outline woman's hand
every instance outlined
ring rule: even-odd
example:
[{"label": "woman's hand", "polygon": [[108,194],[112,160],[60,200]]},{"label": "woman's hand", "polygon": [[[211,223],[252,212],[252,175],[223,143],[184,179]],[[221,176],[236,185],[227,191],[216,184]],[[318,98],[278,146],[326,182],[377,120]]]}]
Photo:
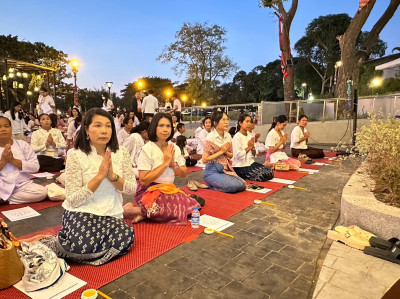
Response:
[{"label": "woman's hand", "polygon": [[99,168],[98,175],[99,176],[103,179],[108,176],[110,168],[111,162],[111,155],[110,151],[106,151],[106,153],[105,153],[101,164]]},{"label": "woman's hand", "polygon": [[221,146],[221,151],[225,154],[230,148],[231,144],[232,143],[229,142],[225,143],[225,144]]},{"label": "woman's hand", "polygon": [[254,148],[255,138],[251,138],[248,142],[248,147],[252,148],[250,149]]},{"label": "woman's hand", "polygon": [[286,142],[288,138],[288,134],[286,132],[285,135],[283,135],[280,139],[281,142],[284,143]]},{"label": "woman's hand", "polygon": [[171,166],[172,168],[174,165],[174,157],[175,149],[173,144],[168,144],[168,145],[164,152],[164,163]]},{"label": "woman's hand", "polygon": [[11,145],[9,144],[7,144],[4,149],[0,159],[0,161],[2,161],[6,163],[10,162],[10,154],[12,158],[13,157],[12,154],[11,149]]},{"label": "woman's hand", "polygon": [[55,146],[54,140],[53,139],[51,133],[48,135],[48,137],[46,141],[46,147],[51,146],[49,145]]},{"label": "woman's hand", "polygon": [[308,139],[310,135],[310,132],[308,131],[304,134],[304,138]]}]

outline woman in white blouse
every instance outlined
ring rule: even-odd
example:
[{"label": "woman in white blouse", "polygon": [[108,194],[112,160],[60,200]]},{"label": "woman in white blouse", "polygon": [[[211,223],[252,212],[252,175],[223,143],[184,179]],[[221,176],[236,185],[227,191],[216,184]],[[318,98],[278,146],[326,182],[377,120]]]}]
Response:
[{"label": "woman in white blouse", "polygon": [[47,189],[43,186],[33,183],[30,179],[30,174],[39,171],[39,164],[36,156],[29,144],[21,140],[12,139],[12,128],[10,120],[0,115],[0,205],[9,204],[19,204],[37,202],[45,199],[47,195]]},{"label": "woman in white blouse", "polygon": [[149,141],[142,147],[138,161],[139,177],[138,190],[135,196],[135,203],[129,203],[124,206],[124,214],[126,218],[130,218],[135,223],[147,218],[155,222],[178,225],[186,225],[187,221],[187,216],[190,215],[195,207],[201,208],[199,203],[193,198],[187,195],[173,184],[175,176],[185,177],[187,169],[185,165],[185,160],[178,147],[174,144],[169,142],[173,136],[173,127],[171,115],[167,113],[157,113],[153,118],[148,131]]},{"label": "woman in white blouse", "polygon": [[111,112],[111,111],[114,107],[112,100],[110,99],[108,93],[104,92],[103,91],[102,96],[103,104],[102,109],[106,111]]},{"label": "woman in white blouse", "polygon": [[229,118],[223,111],[214,111],[211,117],[212,125],[214,129],[207,135],[202,160],[206,165],[203,176],[210,189],[226,193],[236,193],[246,189],[246,183],[239,177],[238,177],[233,168],[231,158],[233,157],[232,144],[232,139],[230,135],[227,131],[229,127]]},{"label": "woman in white blouse", "polygon": [[41,171],[60,171],[63,167],[63,160],[58,159],[59,149],[65,149],[67,145],[63,136],[60,130],[52,127],[52,123],[49,115],[45,114],[41,114],[39,117],[39,122],[42,127],[38,130],[33,132],[31,139],[31,145],[33,150],[38,156]]},{"label": "woman in white blouse", "polygon": [[76,132],[78,127],[81,125],[82,119],[82,114],[79,113],[73,121],[69,122],[67,132],[67,140],[68,148],[72,147],[73,142],[74,138]]},{"label": "woman in white blouse", "polygon": [[141,148],[147,143],[148,139],[148,130],[150,123],[146,121],[142,121],[139,125],[132,129],[132,134],[124,141],[122,145],[127,149],[129,153],[131,158],[131,162],[133,169],[135,175],[138,180],[139,178],[139,172],[137,168],[138,159]]},{"label": "woman in white blouse", "polygon": [[207,116],[202,121],[202,127],[203,127],[198,133],[196,137],[197,141],[197,154],[202,155],[203,155],[205,142],[207,135],[211,132],[212,126],[211,121],[211,117]]},{"label": "woman in white blouse", "polygon": [[130,133],[133,127],[134,121],[133,123],[133,119],[128,116],[123,119],[123,127],[117,134],[118,145],[122,145],[125,140],[130,136]]},{"label": "woman in white blouse", "polygon": [[4,116],[10,120],[12,125],[12,130],[13,138],[15,139],[22,140],[26,140],[25,136],[24,135],[24,131],[30,131],[30,130],[27,126],[23,117],[23,114],[21,110],[22,108],[20,103],[16,101],[11,106],[10,110],[5,112]]},{"label": "woman in white blouse", "polygon": [[99,108],[89,109],[85,116],[75,144],[75,149],[68,152],[66,168],[66,180],[65,184],[66,196],[63,206],[65,210],[62,219],[62,228],[56,237],[48,238],[42,241],[55,251],[57,255],[78,262],[94,265],[101,265],[109,261],[116,256],[126,254],[134,242],[134,230],[123,221],[122,193],[134,196],[136,189],[136,180],[132,171],[129,154],[125,148],[118,146],[114,123],[111,114]]},{"label": "woman in white blouse", "polygon": [[305,154],[310,158],[321,158],[325,157],[323,150],[316,148],[307,146],[309,135],[310,137],[310,132],[306,128],[308,121],[308,117],[305,115],[300,115],[298,121],[298,125],[293,130],[291,134],[291,151],[293,157],[297,157],[301,154]]},{"label": "woman in white blouse", "polygon": [[267,148],[266,163],[276,164],[276,163],[280,162],[288,164],[290,169],[297,170],[302,164],[297,159],[289,158],[284,151],[285,144],[288,138],[288,134],[284,132],[284,128],[285,128],[288,122],[286,115],[278,115],[277,120],[272,123],[271,127],[266,139],[265,144]]},{"label": "woman in white blouse", "polygon": [[260,164],[254,161],[254,157],[256,153],[255,146],[255,138],[249,134],[249,131],[252,130],[252,122],[251,117],[247,114],[243,114],[239,116],[238,123],[238,131],[235,135],[232,140],[233,150],[233,167],[236,173],[242,178],[246,180],[257,181],[263,182],[272,179],[274,176],[274,174],[270,167]]}]

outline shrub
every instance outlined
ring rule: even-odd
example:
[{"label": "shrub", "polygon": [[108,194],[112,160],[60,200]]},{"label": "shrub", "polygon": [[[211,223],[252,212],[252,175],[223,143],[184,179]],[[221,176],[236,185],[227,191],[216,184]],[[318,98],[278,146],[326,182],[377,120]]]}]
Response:
[{"label": "shrub", "polygon": [[361,128],[356,135],[356,143],[355,150],[366,158],[367,170],[369,174],[375,181],[375,192],[382,192],[387,193],[387,197],[388,201],[398,206],[400,205],[400,119],[393,118],[379,119],[375,116],[372,116],[370,124]]}]

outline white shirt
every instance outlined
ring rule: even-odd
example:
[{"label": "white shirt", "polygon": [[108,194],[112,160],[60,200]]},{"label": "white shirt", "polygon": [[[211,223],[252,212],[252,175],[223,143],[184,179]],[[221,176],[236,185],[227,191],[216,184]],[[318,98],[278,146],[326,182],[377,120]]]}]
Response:
[{"label": "white shirt", "polygon": [[97,154],[95,147],[91,146],[92,151],[88,155],[79,149],[68,151],[65,176],[65,182],[66,198],[62,205],[66,210],[73,211],[90,213],[101,216],[110,216],[118,218],[122,218],[123,211],[122,204],[123,202],[122,193],[129,195],[134,195],[137,187],[136,180],[129,162],[130,159],[128,151],[123,147],[119,148],[116,153],[111,153],[111,157],[113,172],[125,180],[122,192],[118,191],[107,178],[103,179],[95,193],[88,189],[88,184],[98,173],[103,157]]},{"label": "white shirt", "polygon": [[[33,183],[30,179],[30,173],[36,173],[39,169],[39,165],[36,154],[35,154],[30,146],[27,142],[20,140],[13,140],[13,145],[12,143],[11,150],[14,158],[22,161],[22,170],[20,170],[14,166],[9,163],[8,162],[0,172],[0,198],[6,200],[14,193],[16,189],[26,184]],[[0,147],[0,158],[4,150],[4,147]]]},{"label": "white shirt", "polygon": [[195,139],[198,139],[200,133],[204,128],[203,129],[200,125],[197,129],[196,127],[195,134]]},{"label": "white shirt", "polygon": [[[142,170],[151,171],[155,169],[164,163],[164,154],[160,148],[153,142],[150,141],[143,146],[139,155],[138,163],[138,167],[139,171]],[[162,174],[162,175],[153,182],[161,184],[173,183],[175,176],[173,169],[169,166]],[[186,161],[183,156],[179,147],[174,144],[175,150],[175,157],[174,159],[178,166],[185,166]]]},{"label": "white shirt", "polygon": [[137,127],[136,126],[140,124],[138,123],[140,123],[138,118],[135,116],[134,115],[133,123],[133,127]]},{"label": "white shirt", "polygon": [[205,129],[201,129],[198,134],[197,139],[198,140],[197,147],[197,154],[201,154],[202,155],[204,151],[205,139],[206,141],[207,135],[210,133]]},{"label": "white shirt", "polygon": [[215,129],[214,129],[207,135],[206,140],[211,142],[215,144],[220,147],[224,145],[224,144],[228,142],[232,142],[232,138],[230,134],[228,132],[224,132],[224,136],[223,139]]},{"label": "white shirt", "polygon": [[141,149],[144,145],[144,141],[140,134],[138,133],[133,133],[123,142],[122,146],[123,146],[128,150],[129,154],[130,154],[132,167],[136,168],[139,155]]},{"label": "white shirt", "polygon": [[113,103],[111,99],[108,99],[106,103],[105,104],[103,100],[103,105],[102,109],[106,111],[111,111],[112,109]]},{"label": "white shirt", "polygon": [[[31,145],[34,152],[38,155],[44,155],[52,157],[58,157],[58,149],[65,149],[67,146],[64,138],[60,130],[55,128],[51,128],[48,132],[42,128],[32,133],[31,141]],[[57,147],[50,146],[46,148],[46,141],[50,133]]]},{"label": "white shirt", "polygon": [[130,136],[130,133],[127,133],[125,129],[123,128],[118,132],[117,136],[118,144],[121,145],[122,145],[125,140]]},{"label": "white shirt", "polygon": [[174,109],[177,109],[174,111],[178,111],[181,112],[181,103],[179,99],[175,99],[174,102]]},{"label": "white shirt", "polygon": [[10,111],[6,111],[4,115],[7,118],[11,121],[12,130],[12,134],[19,134],[24,132],[25,131],[29,131],[29,129],[26,124],[24,118],[20,119],[18,113],[15,113],[15,120],[12,119]]},{"label": "white shirt", "polygon": [[141,110],[142,110],[142,100],[140,99],[136,99],[137,103],[137,107],[138,111]]},{"label": "white shirt", "polygon": [[38,127],[40,125],[38,121],[35,119],[35,121],[34,121],[30,119],[27,126],[28,126],[28,127],[31,132],[34,127]]},{"label": "white shirt", "polygon": [[144,97],[142,104],[142,109],[144,113],[150,113],[155,114],[156,112],[156,108],[157,110],[159,106],[157,98],[152,95],[147,95],[149,96]]},{"label": "white shirt", "polygon": [[[45,97],[44,98],[41,94],[38,99],[39,106],[38,111],[38,113],[39,115],[43,113],[49,114],[53,113],[53,108],[51,108],[51,106],[55,106],[54,99],[49,95],[48,95]],[[47,103],[48,107],[42,107],[43,103],[44,104]]]},{"label": "white shirt", "polygon": [[298,126],[296,126],[293,130],[291,134],[291,143],[290,147],[296,149],[306,149],[308,148],[306,139],[301,142],[298,141],[302,138],[303,138],[305,133],[307,133],[307,129],[305,127],[304,129],[304,133],[303,130]]},{"label": "white shirt", "polygon": [[169,109],[167,108],[172,109],[172,105],[171,102],[166,102],[165,104],[165,108],[167,109]]},{"label": "white shirt", "polygon": [[249,166],[254,163],[253,155],[252,154],[252,150],[251,150],[246,153],[246,148],[248,147],[248,143],[253,137],[248,133],[246,136],[239,132],[234,135],[234,136],[232,140],[233,152],[232,166],[235,167],[245,167]]},{"label": "white shirt", "polygon": [[178,136],[183,135],[178,131],[177,130],[173,136],[174,139],[176,140]]},{"label": "white shirt", "polygon": [[68,140],[72,140],[74,135],[77,130],[77,128],[75,128],[75,121],[71,121],[70,123],[69,121],[67,132],[67,138]]},{"label": "white shirt", "polygon": [[[265,145],[267,148],[270,147],[275,147],[276,144],[279,143],[281,137],[279,135],[276,131],[275,129],[271,129],[268,134],[266,138]],[[285,133],[282,129],[281,133],[283,137],[285,134]],[[280,144],[282,145],[278,148],[281,149],[284,147],[284,144]]]}]

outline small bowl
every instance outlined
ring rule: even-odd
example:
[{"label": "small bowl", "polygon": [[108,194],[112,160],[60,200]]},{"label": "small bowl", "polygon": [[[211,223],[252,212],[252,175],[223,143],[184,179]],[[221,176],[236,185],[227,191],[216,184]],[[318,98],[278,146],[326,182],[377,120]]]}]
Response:
[{"label": "small bowl", "polygon": [[254,204],[261,204],[262,201],[260,200],[254,200]]},{"label": "small bowl", "polygon": [[210,235],[214,233],[214,229],[210,228],[205,228],[204,231],[204,233]]},{"label": "small bowl", "polygon": [[93,289],[88,289],[83,292],[82,291],[81,298],[82,299],[96,299],[98,296],[97,290]]}]

